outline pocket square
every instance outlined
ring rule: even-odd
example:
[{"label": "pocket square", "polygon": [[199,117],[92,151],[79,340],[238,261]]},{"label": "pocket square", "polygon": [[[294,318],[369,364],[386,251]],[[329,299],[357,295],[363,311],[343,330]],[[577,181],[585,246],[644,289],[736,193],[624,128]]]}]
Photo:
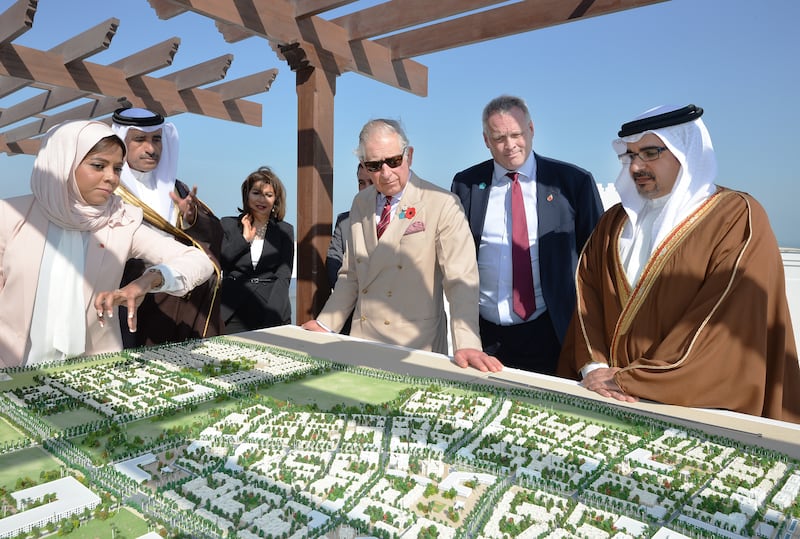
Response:
[{"label": "pocket square", "polygon": [[425,230],[425,226],[424,222],[420,221],[414,221],[407,227],[403,235],[407,235],[416,233],[421,232]]}]

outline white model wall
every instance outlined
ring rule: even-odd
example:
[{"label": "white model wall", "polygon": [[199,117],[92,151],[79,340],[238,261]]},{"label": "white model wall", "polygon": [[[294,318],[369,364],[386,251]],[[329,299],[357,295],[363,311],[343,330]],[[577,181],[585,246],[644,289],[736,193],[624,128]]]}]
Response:
[{"label": "white model wall", "polygon": [[795,338],[796,342],[800,344],[800,249],[791,249],[787,248],[781,250],[784,265],[786,284],[786,290],[792,319]]}]

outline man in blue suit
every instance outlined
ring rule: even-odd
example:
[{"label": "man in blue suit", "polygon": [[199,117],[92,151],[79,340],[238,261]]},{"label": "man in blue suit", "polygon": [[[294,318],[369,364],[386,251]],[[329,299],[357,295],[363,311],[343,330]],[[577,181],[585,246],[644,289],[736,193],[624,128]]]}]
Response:
[{"label": "man in blue suit", "polygon": [[576,298],[574,278],[578,256],[603,211],[596,183],[590,173],[571,164],[537,155],[532,149],[534,129],[529,110],[523,99],[512,96],[501,96],[492,100],[483,110],[483,138],[493,158],[455,174],[451,189],[460,199],[465,210],[476,246],[480,279],[480,333],[484,352],[498,358],[505,366],[548,374],[555,373],[562,342],[574,310]]}]

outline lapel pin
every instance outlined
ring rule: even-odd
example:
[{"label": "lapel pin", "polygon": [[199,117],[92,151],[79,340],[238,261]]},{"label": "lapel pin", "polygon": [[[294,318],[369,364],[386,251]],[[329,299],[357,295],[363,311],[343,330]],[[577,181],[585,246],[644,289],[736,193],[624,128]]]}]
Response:
[{"label": "lapel pin", "polygon": [[546,199],[548,202],[552,202],[554,198],[553,194],[549,194]]},{"label": "lapel pin", "polygon": [[484,190],[486,188],[487,184],[485,182],[481,182],[478,187],[480,188],[478,189]]}]

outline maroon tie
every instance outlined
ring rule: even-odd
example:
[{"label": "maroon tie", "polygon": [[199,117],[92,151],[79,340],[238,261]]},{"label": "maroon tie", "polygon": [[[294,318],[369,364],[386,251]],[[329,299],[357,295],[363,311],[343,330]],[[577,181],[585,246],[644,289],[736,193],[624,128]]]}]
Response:
[{"label": "maroon tie", "polygon": [[380,239],[385,230],[389,224],[391,215],[391,206],[392,196],[386,196],[384,204],[379,222],[377,226],[377,238]]},{"label": "maroon tie", "polygon": [[533,281],[532,266],[524,201],[519,179],[519,172],[510,172],[506,174],[512,181],[512,270],[513,278],[512,282],[513,310],[522,320],[527,320],[536,309]]}]

